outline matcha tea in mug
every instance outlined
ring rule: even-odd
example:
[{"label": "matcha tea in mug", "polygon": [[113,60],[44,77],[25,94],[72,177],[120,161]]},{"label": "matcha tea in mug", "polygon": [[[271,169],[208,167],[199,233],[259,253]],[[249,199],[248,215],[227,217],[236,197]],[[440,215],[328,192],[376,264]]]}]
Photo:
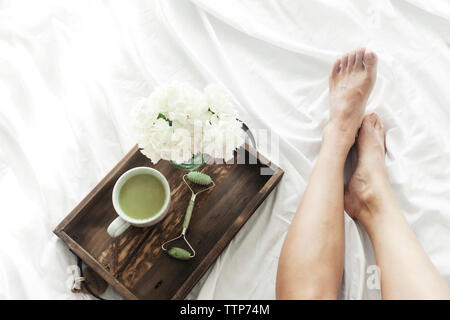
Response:
[{"label": "matcha tea in mug", "polygon": [[165,191],[162,182],[157,178],[150,174],[145,173],[141,173],[130,178],[123,184],[119,193],[119,205],[123,212],[128,216],[135,219],[147,219],[154,216],[160,211],[164,204],[165,198]]},{"label": "matcha tea in mug", "polygon": [[116,237],[125,231],[131,225],[139,227],[144,227],[153,225],[160,221],[166,215],[170,201],[170,188],[166,179],[159,171],[148,167],[138,167],[125,172],[117,181],[114,187],[112,197],[113,205],[115,210],[119,216],[110,225],[107,231],[111,237]]}]

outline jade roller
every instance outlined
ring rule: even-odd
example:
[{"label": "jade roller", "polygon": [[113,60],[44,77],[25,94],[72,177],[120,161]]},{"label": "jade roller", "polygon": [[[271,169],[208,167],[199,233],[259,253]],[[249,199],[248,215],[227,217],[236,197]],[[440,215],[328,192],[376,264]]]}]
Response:
[{"label": "jade roller", "polygon": [[[196,171],[192,171],[187,174],[183,175],[183,181],[188,187],[192,194],[186,211],[182,227],[182,231],[179,236],[163,243],[161,248],[168,253],[168,255],[176,259],[183,260],[189,260],[195,256],[195,251],[186,238],[185,235],[188,228],[197,195],[214,187],[215,185],[210,176]],[[187,250],[177,247],[172,247],[166,248],[167,244],[183,237],[183,239],[191,250],[191,252]],[[186,178],[193,183],[204,186],[210,186],[206,188],[195,193],[188,182],[187,183]]]}]

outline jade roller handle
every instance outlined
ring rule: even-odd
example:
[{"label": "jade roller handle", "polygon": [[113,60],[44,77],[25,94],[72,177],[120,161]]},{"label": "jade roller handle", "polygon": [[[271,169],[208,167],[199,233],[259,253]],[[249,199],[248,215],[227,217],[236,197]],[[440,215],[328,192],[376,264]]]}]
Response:
[{"label": "jade roller handle", "polygon": [[182,235],[185,235],[191,219],[193,208],[194,208],[196,195],[194,194],[193,194],[190,200],[187,208],[186,211],[182,227],[183,227],[182,231]]}]

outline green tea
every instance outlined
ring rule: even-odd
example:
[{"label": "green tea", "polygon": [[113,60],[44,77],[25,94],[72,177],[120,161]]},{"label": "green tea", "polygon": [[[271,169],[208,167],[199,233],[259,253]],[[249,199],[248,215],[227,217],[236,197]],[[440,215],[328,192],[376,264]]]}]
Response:
[{"label": "green tea", "polygon": [[157,214],[162,208],[164,204],[166,196],[163,184],[159,179],[149,174],[139,174],[128,179],[122,186],[119,195],[119,203],[122,210],[127,216],[136,219],[147,219]]}]

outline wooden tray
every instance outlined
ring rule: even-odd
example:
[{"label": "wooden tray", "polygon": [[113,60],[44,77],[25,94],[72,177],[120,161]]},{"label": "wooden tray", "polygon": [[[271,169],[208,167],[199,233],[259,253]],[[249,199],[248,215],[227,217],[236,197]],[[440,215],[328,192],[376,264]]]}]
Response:
[{"label": "wooden tray", "polygon": [[[273,189],[279,182],[284,172],[247,145],[237,152],[234,164],[205,164],[199,171],[209,174],[216,183],[216,187],[199,195],[196,200],[192,218],[186,235],[196,252],[196,257],[187,261],[179,261],[168,256],[160,247],[163,242],[176,236],[181,232],[181,225],[190,197],[190,192],[181,179],[185,172],[172,166],[169,162],[161,160],[155,166],[141,153],[136,145],[55,229],[54,233],[66,243],[70,249],[120,293],[126,299],[183,299],[224,249],[234,236]],[[154,167],[165,175],[171,188],[171,204],[167,217],[155,226],[144,228],[131,227],[116,239],[110,238],[106,231],[108,224],[117,217],[112,205],[111,196],[114,184],[121,174],[127,170],[139,166]],[[246,164],[240,164],[244,155]],[[261,170],[265,171],[266,175],[261,175]]]}]

